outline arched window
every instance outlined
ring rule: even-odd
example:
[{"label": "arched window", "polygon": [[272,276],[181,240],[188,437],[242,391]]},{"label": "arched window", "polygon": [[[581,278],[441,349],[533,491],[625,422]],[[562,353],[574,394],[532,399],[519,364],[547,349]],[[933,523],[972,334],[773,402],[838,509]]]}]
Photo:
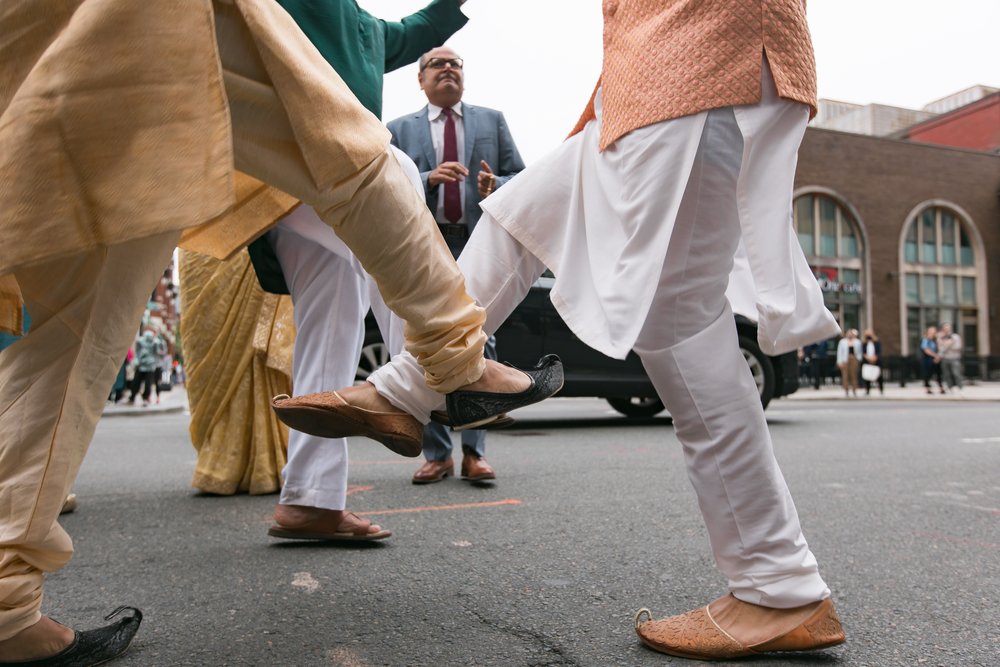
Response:
[{"label": "arched window", "polygon": [[825,303],[845,330],[851,328],[862,329],[863,309],[863,244],[859,226],[851,212],[832,197],[821,193],[807,193],[796,198],[794,206],[794,225],[801,247],[823,291]]},{"label": "arched window", "polygon": [[977,354],[981,322],[979,310],[979,290],[985,288],[981,271],[977,238],[970,223],[954,209],[946,205],[927,205],[914,214],[904,230],[901,264],[903,299],[905,306],[905,335],[906,351],[912,353],[919,348],[919,342],[927,326],[940,326],[943,322],[951,323],[954,331],[961,334],[966,354]]}]

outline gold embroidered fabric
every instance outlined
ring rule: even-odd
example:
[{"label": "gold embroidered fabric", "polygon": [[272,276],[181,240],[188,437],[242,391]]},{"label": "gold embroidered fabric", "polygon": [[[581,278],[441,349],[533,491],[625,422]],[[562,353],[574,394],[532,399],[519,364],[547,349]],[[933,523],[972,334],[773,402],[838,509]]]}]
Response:
[{"label": "gold embroidered fabric", "polygon": [[206,492],[223,495],[237,493],[264,494],[279,491],[287,452],[287,428],[277,420],[269,402],[274,395],[291,392],[292,353],[295,335],[290,297],[265,293],[260,287],[246,252],[224,262],[197,253],[181,251],[182,337],[191,416],[190,435],[198,456],[192,486]]}]

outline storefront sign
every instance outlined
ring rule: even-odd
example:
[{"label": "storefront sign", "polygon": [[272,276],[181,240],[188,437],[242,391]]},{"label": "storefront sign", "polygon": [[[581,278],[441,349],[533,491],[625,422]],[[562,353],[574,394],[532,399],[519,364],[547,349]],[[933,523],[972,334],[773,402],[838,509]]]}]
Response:
[{"label": "storefront sign", "polygon": [[862,294],[862,288],[860,283],[854,282],[847,283],[839,281],[839,270],[836,268],[820,267],[821,268],[812,267],[817,280],[823,292],[828,293]]}]

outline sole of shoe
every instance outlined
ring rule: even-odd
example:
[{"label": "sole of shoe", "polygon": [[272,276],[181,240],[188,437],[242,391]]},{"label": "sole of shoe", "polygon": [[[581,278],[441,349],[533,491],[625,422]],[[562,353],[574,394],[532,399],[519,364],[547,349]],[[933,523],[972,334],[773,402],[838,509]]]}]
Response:
[{"label": "sole of shoe", "polygon": [[272,526],[268,531],[269,536],[283,539],[294,540],[324,542],[352,542],[352,543],[377,541],[391,537],[392,533],[388,530],[383,530],[377,533],[370,533],[359,535],[350,532],[318,533],[283,528],[279,526]]},{"label": "sole of shoe", "polygon": [[508,427],[515,423],[515,420],[505,413],[498,415],[489,420],[484,420],[485,423],[478,426],[473,426],[467,425],[458,427],[454,427],[450,421],[446,411],[433,411],[430,416],[432,421],[439,424],[450,427],[456,431],[478,428],[485,430],[494,430]]},{"label": "sole of shoe", "polygon": [[328,410],[306,406],[298,406],[288,409],[277,406],[272,407],[281,421],[293,429],[321,437],[332,438],[363,436],[378,441],[393,452],[405,457],[416,458],[422,453],[422,441],[399,434],[377,431],[341,412],[342,417],[351,423],[351,427],[331,429],[328,424],[330,414]]},{"label": "sole of shoe", "polygon": [[691,653],[656,644],[640,636],[640,641],[649,648],[660,653],[692,660],[707,661],[736,660],[752,656],[764,656],[782,653],[809,653],[813,651],[830,648],[843,644],[845,640],[833,641],[812,646],[806,649],[797,649],[762,651],[756,651],[749,649],[744,653],[724,657],[705,654]]},{"label": "sole of shoe", "polygon": [[452,473],[446,472],[435,478],[424,478],[420,479],[416,478],[412,478],[411,481],[413,484],[420,485],[424,485],[437,483],[442,481],[451,476],[452,476]]},{"label": "sole of shoe", "polygon": [[492,481],[496,479],[495,473],[490,475],[482,475],[474,477],[464,476],[461,477],[461,481],[474,482]]}]

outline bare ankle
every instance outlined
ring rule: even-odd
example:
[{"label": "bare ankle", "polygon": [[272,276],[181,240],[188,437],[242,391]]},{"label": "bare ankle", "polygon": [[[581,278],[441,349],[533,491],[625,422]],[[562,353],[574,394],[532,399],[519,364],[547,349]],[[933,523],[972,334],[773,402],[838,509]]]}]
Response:
[{"label": "bare ankle", "polygon": [[280,525],[289,528],[303,527],[319,520],[331,521],[335,524],[340,522],[343,511],[332,510],[308,506],[278,504],[274,512],[274,521]]},{"label": "bare ankle", "polygon": [[33,660],[52,656],[58,653],[71,644],[74,638],[74,632],[69,628],[58,623],[47,617],[43,616],[39,621],[6,640],[0,641],[0,662],[12,662]]},{"label": "bare ankle", "polygon": [[525,373],[510,366],[503,365],[491,360],[487,360],[485,369],[482,376],[477,380],[463,387],[462,390],[495,392],[500,393],[517,393],[527,390],[531,385],[531,380]]}]

